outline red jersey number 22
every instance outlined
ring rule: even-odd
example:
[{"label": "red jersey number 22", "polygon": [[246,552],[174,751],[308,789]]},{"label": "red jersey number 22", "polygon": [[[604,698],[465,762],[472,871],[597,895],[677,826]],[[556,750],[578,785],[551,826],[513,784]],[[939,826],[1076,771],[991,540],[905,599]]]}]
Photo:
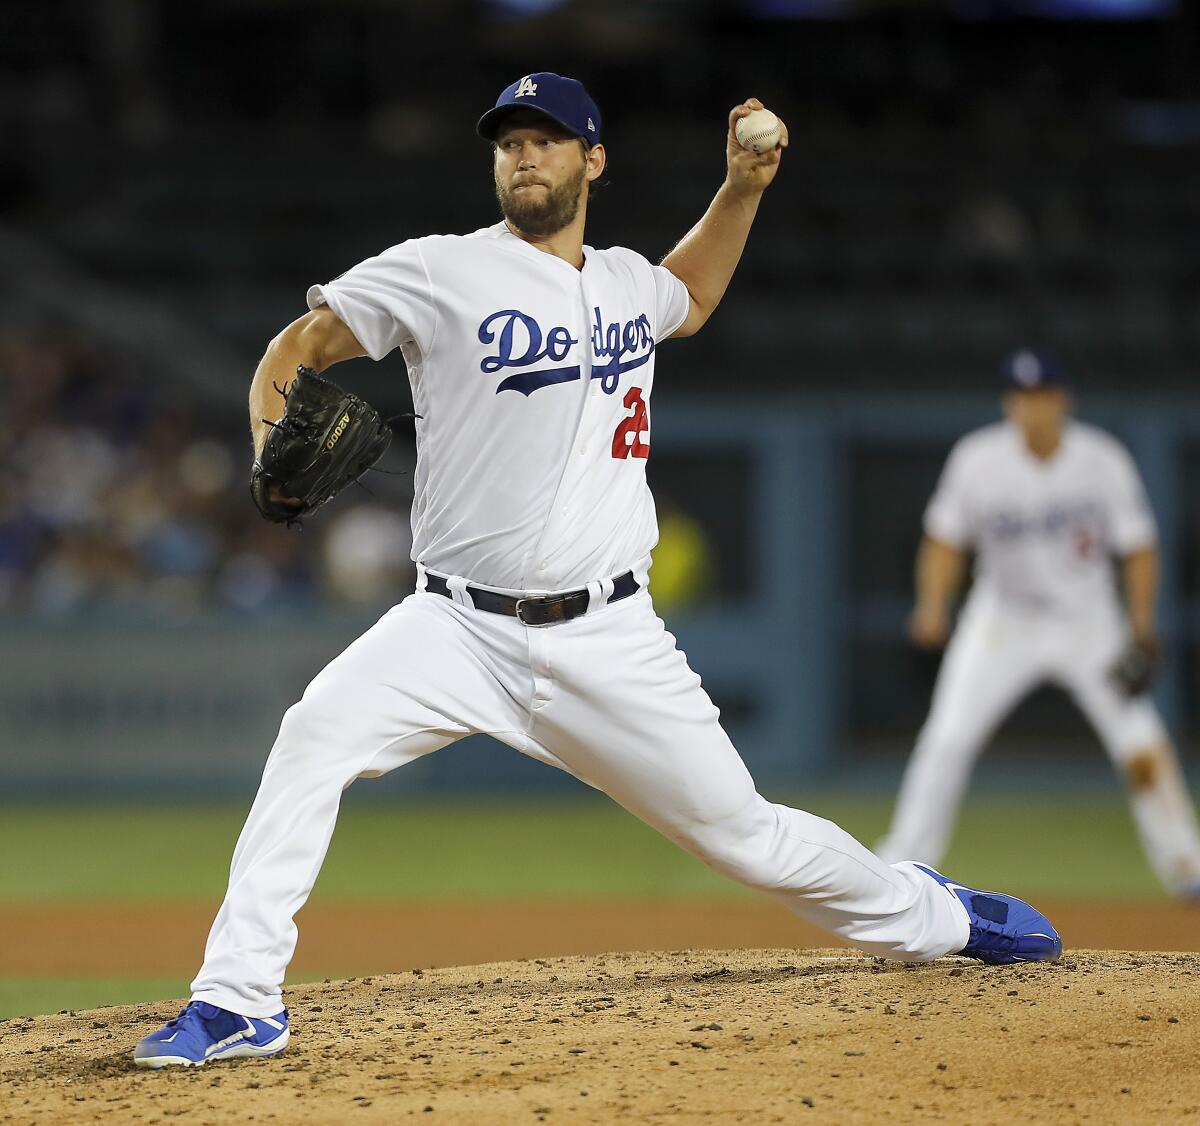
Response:
[{"label": "red jersey number 22", "polygon": [[648,411],[640,388],[632,387],[626,392],[623,402],[625,407],[633,411],[632,415],[622,420],[617,427],[613,437],[612,456],[619,459],[625,459],[631,456],[638,458],[648,458],[650,450],[649,442],[642,439],[649,429]]}]

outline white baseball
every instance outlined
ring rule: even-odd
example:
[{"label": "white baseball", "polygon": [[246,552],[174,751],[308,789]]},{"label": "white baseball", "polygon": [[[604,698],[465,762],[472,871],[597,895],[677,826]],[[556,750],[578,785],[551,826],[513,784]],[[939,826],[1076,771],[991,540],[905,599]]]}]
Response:
[{"label": "white baseball", "polygon": [[735,136],[741,146],[759,154],[772,150],[779,143],[781,132],[780,121],[774,113],[767,109],[752,110],[748,115],[738,119],[735,126]]}]

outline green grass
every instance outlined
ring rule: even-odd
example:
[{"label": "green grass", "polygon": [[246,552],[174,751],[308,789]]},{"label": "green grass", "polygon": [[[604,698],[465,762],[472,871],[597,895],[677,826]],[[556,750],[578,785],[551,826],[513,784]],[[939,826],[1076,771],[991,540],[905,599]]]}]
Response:
[{"label": "green grass", "polygon": [[[575,799],[535,802],[347,802],[314,898],[443,897],[719,897],[751,894],[717,875],[605,800]],[[168,806],[9,806],[0,810],[0,903],[216,899],[222,894],[230,856],[246,811],[245,803]],[[967,804],[945,869],[963,881],[1055,898],[1153,898],[1162,895],[1144,862],[1123,801],[1112,795],[1038,798],[982,797]],[[153,1000],[179,995],[186,985],[177,979],[0,978],[0,1017]],[[882,833],[890,811],[890,799],[818,792],[792,802],[831,819],[869,844]]]},{"label": "green grass", "polygon": [[65,1009],[78,1010],[107,1005],[152,1002],[179,995],[185,984],[178,978],[14,978],[0,977],[0,1020],[20,1015],[55,1013]]},{"label": "green grass", "polygon": [[[556,801],[387,803],[356,801],[346,805],[315,894],[318,898],[395,897],[708,897],[746,894],[605,800],[573,799]],[[247,806],[227,803],[218,805],[99,807],[11,806],[0,811],[0,901],[150,900],[216,898],[223,892],[230,857]],[[1103,797],[980,798],[967,804],[946,868],[960,880],[1060,897],[1155,898],[1160,892],[1144,861],[1123,802],[1116,793]],[[817,793],[797,802],[871,843],[886,825],[891,799]]]}]

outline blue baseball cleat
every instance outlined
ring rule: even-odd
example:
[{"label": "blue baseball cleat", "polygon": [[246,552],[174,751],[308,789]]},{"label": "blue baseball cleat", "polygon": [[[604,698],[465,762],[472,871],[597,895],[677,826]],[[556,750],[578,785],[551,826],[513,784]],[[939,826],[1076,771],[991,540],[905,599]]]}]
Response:
[{"label": "blue baseball cleat", "polygon": [[1047,918],[1029,904],[1017,898],[999,893],[981,891],[955,883],[926,865],[914,864],[916,868],[928,875],[959,899],[968,913],[970,924],[970,935],[967,945],[956,953],[994,965],[1003,965],[1042,961],[1057,961],[1063,952],[1061,938]]},{"label": "blue baseball cleat", "polygon": [[138,1067],[157,1068],[168,1066],[198,1066],[213,1060],[240,1057],[267,1057],[281,1053],[289,1042],[289,1032],[286,1009],[271,1018],[248,1018],[204,1002],[193,1001],[162,1028],[140,1041],[133,1053],[134,1062]]}]

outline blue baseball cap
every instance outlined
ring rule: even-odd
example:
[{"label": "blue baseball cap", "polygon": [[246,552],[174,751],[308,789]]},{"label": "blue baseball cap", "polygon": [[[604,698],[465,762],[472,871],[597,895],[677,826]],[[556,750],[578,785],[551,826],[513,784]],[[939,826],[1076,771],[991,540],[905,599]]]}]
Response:
[{"label": "blue baseball cap", "polygon": [[600,143],[601,116],[595,103],[579,81],[550,72],[538,72],[524,76],[503,90],[492,109],[479,118],[477,133],[486,140],[495,140],[502,119],[517,109],[530,109],[542,113],[591,145]]},{"label": "blue baseball cap", "polygon": [[1000,369],[1001,382],[1007,390],[1033,390],[1050,387],[1055,388],[1067,388],[1071,383],[1066,372],[1054,357],[1047,353],[1028,349],[1019,349],[1005,356]]}]

